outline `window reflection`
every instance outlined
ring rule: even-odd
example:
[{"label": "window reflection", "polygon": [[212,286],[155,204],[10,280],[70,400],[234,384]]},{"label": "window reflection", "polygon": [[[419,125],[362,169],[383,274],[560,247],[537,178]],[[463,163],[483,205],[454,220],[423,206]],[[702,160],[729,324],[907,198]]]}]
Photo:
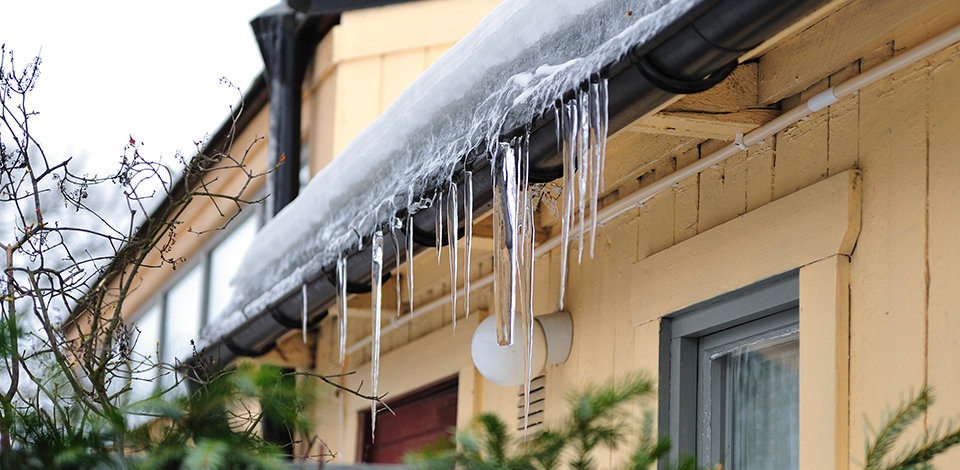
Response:
[{"label": "window reflection", "polygon": [[165,338],[163,352],[164,361],[173,364],[178,359],[182,360],[189,357],[192,352],[191,341],[197,338],[201,325],[201,298],[202,276],[201,270],[195,267],[181,279],[166,293]]},{"label": "window reflection", "polygon": [[211,251],[209,265],[209,286],[207,312],[209,322],[220,316],[227,305],[232,295],[232,288],[229,283],[238,268],[244,254],[252,242],[256,231],[256,217],[249,217],[226,238]]},{"label": "window reflection", "polygon": [[130,395],[131,401],[138,401],[150,397],[157,387],[156,379],[158,372],[156,365],[159,359],[158,354],[161,327],[160,320],[160,314],[161,310],[159,305],[154,305],[135,322],[134,327],[131,331],[131,340],[133,344],[133,352],[130,359],[131,377],[132,378]]}]

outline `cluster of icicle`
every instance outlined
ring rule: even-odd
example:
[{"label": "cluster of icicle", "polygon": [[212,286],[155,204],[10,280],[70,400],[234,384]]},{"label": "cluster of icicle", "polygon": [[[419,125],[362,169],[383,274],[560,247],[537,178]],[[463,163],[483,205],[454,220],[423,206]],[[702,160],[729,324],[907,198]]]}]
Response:
[{"label": "cluster of icicle", "polygon": [[[527,128],[522,135],[500,145],[499,154],[492,163],[494,204],[494,308],[498,345],[513,345],[518,317],[521,324],[524,358],[524,430],[528,426],[530,384],[532,376],[534,329],[534,272],[536,253],[536,226],[534,218],[534,202],[529,181],[530,167],[529,142],[530,132]],[[597,219],[598,198],[602,191],[606,138],[608,131],[608,92],[606,79],[593,80],[570,101],[557,103],[555,110],[556,133],[563,158],[563,187],[561,195],[561,276],[558,311],[563,309],[570,241],[576,234],[578,241],[578,263],[582,262],[583,248],[589,238],[591,259],[594,254]],[[574,225],[575,215],[580,220]]]},{"label": "cluster of icicle", "polygon": [[[494,285],[494,310],[498,345],[512,345],[520,332],[524,351],[524,428],[528,425],[530,382],[532,373],[534,326],[534,269],[536,253],[535,203],[530,182],[529,127],[519,137],[492,145],[489,154],[493,185]],[[563,309],[570,241],[578,239],[577,261],[581,263],[585,244],[589,243],[589,256],[594,254],[598,199],[603,190],[602,178],[608,129],[607,114],[608,100],[606,79],[596,79],[585,86],[568,103],[558,102],[555,109],[556,132],[563,159],[563,184],[561,196],[561,277],[559,309]],[[396,255],[396,273],[401,273],[401,250],[406,250],[407,271],[406,280],[409,314],[414,313],[413,232],[413,213],[404,222],[396,218],[387,230],[377,230],[372,237],[371,285],[372,296],[371,387],[373,396],[379,396],[380,341],[382,313],[383,245],[385,236],[390,236]],[[433,204],[437,205],[435,225],[437,262],[440,263],[443,245],[448,246],[452,323],[456,329],[459,265],[457,245],[459,221],[458,195],[461,190],[452,180],[434,195]],[[470,271],[473,240],[473,172],[466,170],[463,180],[465,257],[462,267],[465,316],[470,314]],[[336,263],[336,275],[339,316],[339,356],[341,367],[346,361],[348,316],[347,297],[347,257],[341,254]],[[375,435],[377,404],[371,404],[371,435]],[[401,284],[398,279],[396,315],[401,315]],[[403,247],[395,232],[405,228],[406,239]]]}]

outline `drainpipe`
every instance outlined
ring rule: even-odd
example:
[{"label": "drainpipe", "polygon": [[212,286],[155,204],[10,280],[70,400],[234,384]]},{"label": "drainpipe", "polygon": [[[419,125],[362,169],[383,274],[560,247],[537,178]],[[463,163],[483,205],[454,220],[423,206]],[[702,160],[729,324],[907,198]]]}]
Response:
[{"label": "drainpipe", "polygon": [[301,136],[301,119],[302,85],[305,67],[301,52],[300,27],[304,15],[285,4],[281,3],[265,11],[251,21],[264,63],[270,91],[269,137],[270,167],[274,169],[268,184],[272,201],[271,211],[274,215],[297,196],[299,187]]}]

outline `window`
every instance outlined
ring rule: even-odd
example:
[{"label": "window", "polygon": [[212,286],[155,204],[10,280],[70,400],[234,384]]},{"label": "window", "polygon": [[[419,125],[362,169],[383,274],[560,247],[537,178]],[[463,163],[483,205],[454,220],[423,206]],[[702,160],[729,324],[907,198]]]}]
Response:
[{"label": "window", "polygon": [[164,362],[173,363],[178,359],[182,360],[192,354],[190,341],[196,339],[202,324],[201,298],[202,292],[202,266],[192,267],[166,294],[165,311],[165,339],[163,343],[162,355]]},{"label": "window", "polygon": [[241,223],[223,240],[210,252],[208,269],[207,322],[211,321],[221,314],[232,296],[233,290],[229,282],[239,266],[245,252],[252,242],[257,230],[257,217],[249,217]]},{"label": "window", "polygon": [[133,353],[130,358],[131,378],[131,385],[130,400],[137,401],[148,398],[153,394],[156,388],[156,379],[158,372],[155,366],[158,361],[157,352],[160,346],[160,333],[161,329],[159,305],[154,305],[136,321],[131,333],[131,341],[133,341]]},{"label": "window", "polygon": [[798,299],[799,287],[797,273],[793,272],[680,311],[664,318],[661,330],[661,396],[660,417],[674,443],[673,459],[694,455],[701,466],[747,470],[756,469],[796,469],[799,464],[799,348]]},{"label": "window", "polygon": [[[232,295],[232,289],[229,282],[248,247],[252,243],[258,226],[259,218],[256,213],[250,215],[246,212],[231,223],[228,231],[218,232],[211,242],[187,263],[179,265],[171,282],[157,293],[149,307],[136,319],[135,324],[140,330],[134,362],[150,354],[152,363],[156,363],[158,356],[164,362],[170,364],[187,359],[192,353],[191,341],[198,338],[203,327],[223,313]],[[172,385],[173,377],[165,373],[161,381],[164,387]],[[145,390],[152,392],[156,384],[139,386]],[[254,212],[260,212],[263,206],[258,206]],[[131,368],[136,370],[136,364],[131,364]],[[144,382],[149,378],[145,377],[139,382]]]}]

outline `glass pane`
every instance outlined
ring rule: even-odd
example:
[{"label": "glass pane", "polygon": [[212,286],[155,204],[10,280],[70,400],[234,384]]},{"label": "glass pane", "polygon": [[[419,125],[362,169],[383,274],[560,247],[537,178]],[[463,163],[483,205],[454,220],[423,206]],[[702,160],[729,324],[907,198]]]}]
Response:
[{"label": "glass pane", "polygon": [[166,307],[165,336],[164,347],[162,351],[164,362],[174,364],[177,359],[182,360],[189,357],[192,352],[191,341],[197,338],[200,327],[201,317],[200,313],[202,280],[201,269],[195,267],[171,289],[166,293]]},{"label": "glass pane", "polygon": [[724,420],[724,446],[729,456],[727,468],[744,470],[763,469],[798,469],[799,369],[799,344],[796,333],[784,337],[772,338],[738,347],[722,357],[723,411],[727,415]]},{"label": "glass pane", "polygon": [[154,392],[156,385],[158,353],[161,326],[160,307],[156,305],[142,315],[135,323],[131,335],[131,340],[134,344],[130,362],[132,380],[131,384],[130,401],[137,401],[147,398]]},{"label": "glass pane", "polygon": [[256,217],[252,216],[243,221],[232,233],[213,249],[210,255],[210,269],[208,307],[208,323],[222,314],[232,295],[233,290],[229,283],[236,271],[247,249],[252,242],[256,231]]}]

